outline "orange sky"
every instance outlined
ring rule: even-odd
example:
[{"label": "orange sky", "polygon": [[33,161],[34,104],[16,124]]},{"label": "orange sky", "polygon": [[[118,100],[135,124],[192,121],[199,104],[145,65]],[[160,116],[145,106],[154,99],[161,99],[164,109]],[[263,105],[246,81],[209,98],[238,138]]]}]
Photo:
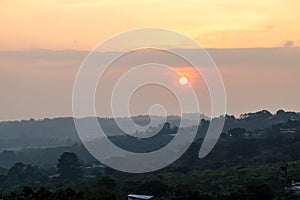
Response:
[{"label": "orange sky", "polygon": [[264,1],[258,0],[246,1],[234,0],[176,1],[172,0],[160,1],[156,0],[150,1],[141,0],[137,1],[85,0],[26,0],[22,1],[12,0],[0,0],[0,22],[1,26],[0,37],[0,50],[14,50],[36,48],[57,49],[72,49],[89,50],[105,39],[122,31],[144,27],[158,27],[172,29],[183,33],[195,39],[204,47],[222,48],[251,47],[270,47],[281,46],[287,41],[293,41],[293,45],[299,45],[300,36],[300,5],[298,0],[274,0]]},{"label": "orange sky", "polygon": [[[228,99],[228,113],[238,115],[242,113],[264,109],[274,112],[278,109],[282,109],[300,111],[299,75],[300,71],[300,5],[299,0],[270,0],[266,1],[258,0],[247,1],[237,0],[194,0],[190,1],[158,0],[147,1],[143,0],[134,1],[90,0],[0,0],[0,90],[1,94],[0,103],[0,120],[26,119],[32,117],[38,118],[64,116],[72,116],[72,91],[77,71],[88,51],[95,48],[98,44],[116,34],[129,30],[146,27],[155,27],[171,29],[182,33],[198,41],[201,46],[206,47],[219,68],[223,77]],[[195,76],[185,68],[178,68],[178,73],[189,74],[188,78],[200,88]],[[208,106],[203,106],[204,112],[209,112]],[[202,100],[209,106],[209,99]],[[205,94],[199,89],[199,95]],[[67,49],[71,51],[61,51]]]}]

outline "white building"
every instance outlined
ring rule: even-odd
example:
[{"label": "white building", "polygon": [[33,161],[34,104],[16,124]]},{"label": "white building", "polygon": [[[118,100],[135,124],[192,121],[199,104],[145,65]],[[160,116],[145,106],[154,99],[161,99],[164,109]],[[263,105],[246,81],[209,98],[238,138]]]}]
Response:
[{"label": "white building", "polygon": [[154,196],[144,195],[129,194],[128,196],[128,200],[150,200],[154,198]]}]

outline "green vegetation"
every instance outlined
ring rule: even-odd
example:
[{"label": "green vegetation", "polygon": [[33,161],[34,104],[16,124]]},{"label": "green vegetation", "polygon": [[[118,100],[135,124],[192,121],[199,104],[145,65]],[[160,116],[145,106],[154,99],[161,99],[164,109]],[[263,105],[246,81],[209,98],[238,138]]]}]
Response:
[{"label": "green vegetation", "polygon": [[[286,113],[279,110],[275,116],[263,111],[258,113],[245,115],[238,119],[227,116],[227,126],[217,144],[211,153],[202,160],[197,157],[199,149],[203,140],[202,136],[210,122],[202,119],[199,129],[199,136],[184,155],[173,164],[159,171],[145,174],[129,174],[116,171],[105,167],[92,158],[86,159],[87,152],[80,144],[56,148],[44,149],[40,155],[48,155],[52,159],[56,155],[55,163],[40,165],[33,164],[29,162],[16,162],[8,168],[0,168],[0,199],[30,199],[34,200],[41,199],[92,199],[104,200],[124,199],[130,193],[155,195],[156,199],[183,199],[187,200],[210,199],[221,199],[225,200],[238,199],[254,200],[259,199],[300,199],[300,197],[292,193],[286,193],[285,188],[294,180],[300,180],[300,120],[295,120],[294,113]],[[29,150],[25,153],[12,151],[3,151],[1,156],[5,156],[7,163],[12,163],[13,159],[9,160],[12,155],[14,159],[22,157],[19,155],[30,155],[30,152],[38,152],[38,149]],[[153,142],[163,139],[169,140],[169,135],[174,133],[176,126],[167,125],[159,133]],[[134,146],[135,140],[122,136],[113,138],[114,141],[126,147],[126,145]],[[35,156],[38,154],[31,154],[33,159],[48,159]],[[260,123],[255,127],[249,128],[251,123]],[[263,126],[261,121],[269,126]],[[240,127],[234,124],[242,125]]]}]

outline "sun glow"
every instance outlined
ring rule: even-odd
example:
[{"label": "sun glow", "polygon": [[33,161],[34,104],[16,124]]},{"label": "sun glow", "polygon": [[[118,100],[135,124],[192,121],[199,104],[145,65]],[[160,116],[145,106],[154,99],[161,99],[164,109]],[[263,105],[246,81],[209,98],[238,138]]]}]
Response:
[{"label": "sun glow", "polygon": [[186,77],[182,76],[179,80],[179,84],[183,86],[187,84],[188,83],[188,79]]}]

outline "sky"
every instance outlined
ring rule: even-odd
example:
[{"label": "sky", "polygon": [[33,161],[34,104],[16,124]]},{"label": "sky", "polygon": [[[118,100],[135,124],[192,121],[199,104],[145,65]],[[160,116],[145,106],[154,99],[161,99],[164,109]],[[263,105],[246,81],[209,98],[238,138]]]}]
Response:
[{"label": "sky", "polygon": [[[100,43],[118,33],[134,29],[146,27],[156,27],[174,30],[186,35],[196,41],[209,52],[219,68],[224,81],[227,97],[227,113],[237,115],[243,113],[266,109],[274,112],[279,109],[300,111],[299,75],[300,69],[300,23],[300,5],[297,0],[275,0],[265,1],[255,0],[249,1],[231,0],[183,1],[124,1],[70,0],[0,0],[0,89],[1,93],[0,106],[0,120],[9,120],[66,116],[72,116],[72,91],[77,71],[85,56]],[[210,111],[204,105],[204,114]],[[204,104],[209,104],[209,100],[204,100]]]}]

